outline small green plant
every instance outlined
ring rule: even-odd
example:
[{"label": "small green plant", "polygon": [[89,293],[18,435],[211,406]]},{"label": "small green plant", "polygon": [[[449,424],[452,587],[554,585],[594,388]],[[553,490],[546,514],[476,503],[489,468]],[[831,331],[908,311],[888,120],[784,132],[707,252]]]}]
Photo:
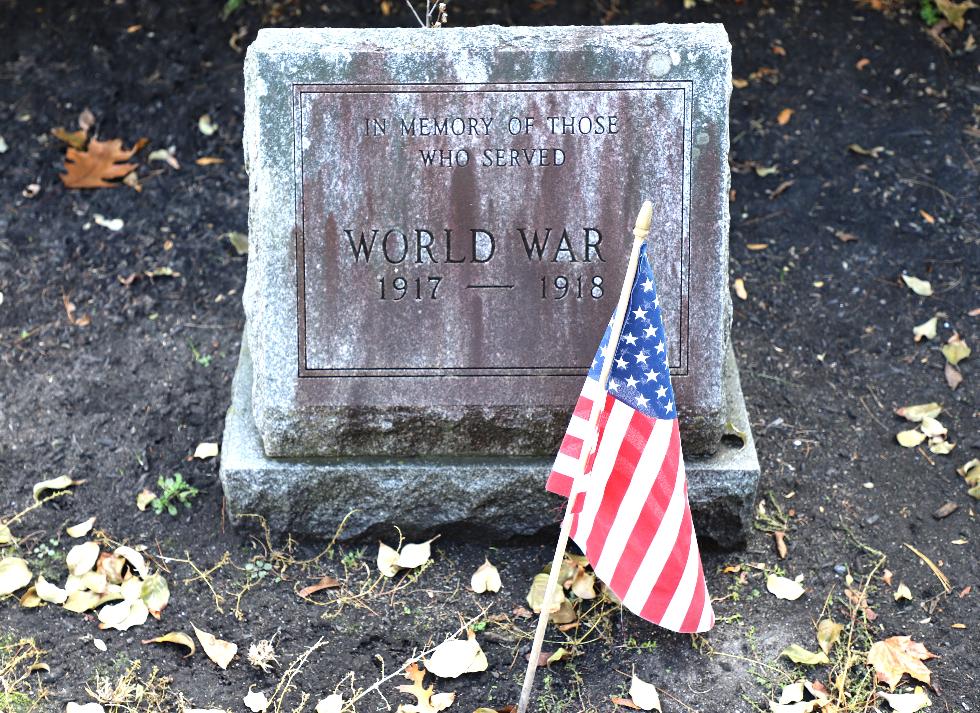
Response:
[{"label": "small green plant", "polygon": [[212,355],[202,354],[191,340],[188,340],[188,345],[192,353],[194,359],[196,363],[205,368],[209,367],[212,361],[213,357]]},{"label": "small green plant", "polygon": [[271,563],[258,559],[245,565],[246,572],[249,579],[260,580],[266,577],[271,572],[273,567]]},{"label": "small green plant", "polygon": [[160,476],[157,482],[163,492],[152,500],[150,504],[156,514],[160,515],[165,510],[172,516],[176,516],[178,512],[177,503],[184,504],[188,509],[192,505],[191,500],[199,494],[199,490],[185,481],[180,473],[175,473],[173,477]]},{"label": "small green plant", "polygon": [[364,555],[364,547],[353,550],[345,551],[341,560],[342,564],[345,569],[353,569],[360,566],[360,562]]},{"label": "small green plant", "polygon": [[920,0],[920,16],[921,18],[927,26],[931,27],[937,24],[942,18],[942,16],[935,3],[934,0]]}]

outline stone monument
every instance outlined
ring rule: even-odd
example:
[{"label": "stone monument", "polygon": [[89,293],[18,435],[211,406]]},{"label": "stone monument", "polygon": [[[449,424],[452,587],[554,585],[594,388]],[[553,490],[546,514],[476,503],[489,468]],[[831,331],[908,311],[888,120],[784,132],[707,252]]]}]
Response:
[{"label": "stone monument", "polygon": [[[561,506],[542,486],[623,279],[633,216],[644,198],[656,206],[651,246],[665,316],[671,373],[678,404],[692,506],[701,537],[729,547],[745,539],[759,467],[729,339],[731,305],[728,290],[728,106],[731,84],[730,45],[721,24],[609,27],[363,30],[263,29],[247,52],[244,153],[250,178],[249,253],[245,295],[246,329],[223,440],[220,475],[231,513],[259,513],[277,530],[330,536],[351,509],[343,534],[351,537],[398,526],[412,534],[458,529],[480,538],[532,533],[558,520]],[[722,438],[730,426],[749,434],[743,447]]]}]

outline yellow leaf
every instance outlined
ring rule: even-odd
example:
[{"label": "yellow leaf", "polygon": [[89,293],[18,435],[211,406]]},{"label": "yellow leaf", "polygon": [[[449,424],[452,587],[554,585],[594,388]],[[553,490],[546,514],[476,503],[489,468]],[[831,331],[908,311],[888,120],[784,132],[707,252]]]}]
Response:
[{"label": "yellow leaf", "polygon": [[825,654],[829,654],[834,645],[838,640],[844,628],[842,624],[836,623],[830,619],[823,619],[818,623],[817,630],[817,640],[821,649]]},{"label": "yellow leaf", "polygon": [[829,663],[829,658],[823,651],[811,652],[796,644],[791,644],[780,653],[780,656],[784,656],[796,663],[807,665],[815,665]]},{"label": "yellow leaf", "polygon": [[745,285],[743,278],[736,278],[733,285],[735,293],[742,301],[747,300],[748,295],[746,290]]},{"label": "yellow leaf", "polygon": [[9,594],[28,585],[32,578],[32,573],[27,564],[26,560],[16,557],[8,557],[0,560],[0,596]]},{"label": "yellow leaf", "polygon": [[45,580],[43,576],[39,575],[36,582],[35,587],[36,594],[41,600],[59,605],[64,603],[68,596],[68,592],[60,587]]},{"label": "yellow leaf", "polygon": [[919,445],[925,440],[926,436],[918,430],[905,430],[897,434],[896,438],[900,445],[907,448],[913,448]]},{"label": "yellow leaf", "polygon": [[141,641],[142,644],[161,643],[171,643],[187,647],[189,651],[183,658],[191,657],[196,651],[196,646],[192,638],[184,632],[173,631],[157,637]]},{"label": "yellow leaf", "polygon": [[89,541],[72,547],[69,551],[66,557],[66,563],[69,573],[73,575],[80,576],[92,570],[95,566],[99,556],[99,545],[95,542]]},{"label": "yellow leaf", "polygon": [[926,404],[920,404],[903,407],[896,409],[895,413],[899,416],[911,422],[920,422],[925,418],[936,418],[942,411],[942,406],[934,401]]},{"label": "yellow leaf", "polygon": [[923,339],[930,340],[935,338],[937,334],[938,317],[934,317],[925,322],[913,327],[914,341],[918,342]]},{"label": "yellow leaf", "polygon": [[970,348],[958,333],[954,333],[942,348],[942,352],[948,363],[955,366],[961,361],[970,356],[971,352]]},{"label": "yellow leaf", "polygon": [[233,643],[219,639],[210,633],[202,631],[192,624],[192,627],[198,640],[201,644],[207,656],[222,669],[226,669],[237,652],[237,645]]},{"label": "yellow leaf", "polygon": [[957,30],[962,31],[965,26],[965,13],[969,10],[978,7],[972,0],[964,0],[960,2],[955,2],[952,0],[935,0],[936,6],[945,17]]},{"label": "yellow leaf", "polygon": [[935,657],[923,644],[914,641],[908,636],[894,636],[882,641],[874,642],[867,656],[867,663],[874,667],[878,680],[893,690],[906,672],[912,677],[929,685],[931,680],[931,673],[922,661]]},{"label": "yellow leaf", "polygon": [[[549,575],[545,573],[539,573],[532,581],[532,585],[527,595],[526,600],[534,613],[540,613],[544,604],[545,592],[547,585]],[[565,601],[565,596],[561,586],[556,586],[552,594],[549,606],[546,608],[551,613],[557,612]]]},{"label": "yellow leaf", "polygon": [[66,475],[62,475],[55,478],[43,481],[38,483],[33,486],[33,496],[36,502],[41,499],[41,494],[48,490],[58,491],[66,489],[70,487],[82,484],[85,481],[79,480],[75,480]]},{"label": "yellow leaf", "polygon": [[73,538],[79,538],[88,534],[91,530],[97,517],[94,516],[86,520],[73,526],[66,527],[66,533]]}]

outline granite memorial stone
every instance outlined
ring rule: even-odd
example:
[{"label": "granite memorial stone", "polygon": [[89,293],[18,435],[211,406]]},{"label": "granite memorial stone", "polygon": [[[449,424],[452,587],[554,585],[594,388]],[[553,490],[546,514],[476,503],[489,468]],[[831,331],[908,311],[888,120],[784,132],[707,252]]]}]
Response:
[{"label": "granite memorial stone", "polygon": [[750,432],[729,340],[728,250],[728,103],[731,83],[730,46],[721,25],[662,25],[609,28],[483,28],[424,30],[262,30],[246,55],[245,155],[250,178],[249,257],[245,298],[246,330],[223,442],[221,476],[231,512],[263,514],[277,530],[330,533],[352,508],[347,536],[396,525],[420,532],[460,525],[489,536],[530,533],[556,520],[557,502],[543,491],[544,479],[620,287],[628,256],[630,221],[643,199],[653,200],[656,218],[650,239],[666,323],[666,343],[688,465],[691,500],[702,536],[728,546],[742,540],[759,469],[751,437],[742,449],[723,442],[726,423]]}]

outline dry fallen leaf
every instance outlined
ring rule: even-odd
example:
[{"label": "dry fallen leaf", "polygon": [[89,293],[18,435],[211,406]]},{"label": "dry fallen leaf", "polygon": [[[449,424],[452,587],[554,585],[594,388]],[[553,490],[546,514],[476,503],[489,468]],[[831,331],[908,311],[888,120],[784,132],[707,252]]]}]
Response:
[{"label": "dry fallen leaf", "polygon": [[949,23],[959,31],[963,31],[965,24],[965,13],[969,10],[978,7],[972,0],[962,0],[958,2],[951,0],[935,0],[936,7],[944,16]]},{"label": "dry fallen leaf", "polygon": [[237,645],[233,643],[219,639],[210,633],[202,631],[192,624],[193,629],[197,638],[208,657],[222,669],[226,669],[237,652]]},{"label": "dry fallen leaf", "polygon": [[743,278],[737,278],[734,280],[733,287],[736,295],[742,300],[747,300],[748,296]]},{"label": "dry fallen leaf", "polygon": [[925,440],[926,436],[918,430],[913,429],[899,432],[896,436],[896,438],[899,444],[906,448],[913,448],[919,445]]},{"label": "dry fallen leaf", "polygon": [[264,713],[270,704],[270,702],[264,693],[260,691],[253,691],[250,686],[249,692],[243,699],[245,706],[255,713]]},{"label": "dry fallen leaf", "polygon": [[967,358],[971,353],[971,349],[958,333],[954,333],[949,339],[946,344],[942,346],[941,350],[948,363],[955,366],[962,360]]},{"label": "dry fallen leaf", "polygon": [[311,595],[322,590],[336,588],[340,586],[340,581],[331,576],[327,575],[322,577],[317,583],[308,586],[301,589],[296,593],[303,598],[307,598]]},{"label": "dry fallen leaf", "polygon": [[658,692],[654,685],[643,680],[633,674],[629,691],[630,699],[639,709],[647,711],[660,711],[662,710]]},{"label": "dry fallen leaf", "polygon": [[406,678],[412,681],[412,685],[398,685],[398,691],[414,696],[417,700],[417,704],[400,704],[396,713],[438,713],[452,705],[455,699],[455,692],[435,694],[433,684],[425,688],[422,684],[425,672],[414,663],[407,667],[404,674]]},{"label": "dry fallen leaf", "polygon": [[219,453],[219,448],[217,443],[203,442],[197,446],[192,458],[204,460],[216,457]]},{"label": "dry fallen leaf", "polygon": [[498,569],[486,560],[474,573],[471,578],[471,588],[475,593],[498,592],[502,585]]},{"label": "dry fallen leaf", "polygon": [[769,591],[778,598],[792,601],[798,599],[804,594],[805,590],[800,581],[790,579],[775,574],[771,574],[767,577],[766,586]]},{"label": "dry fallen leaf", "polygon": [[123,545],[116,548],[113,554],[118,557],[122,557],[128,562],[141,578],[148,578],[149,572],[145,560],[141,554],[131,547]]},{"label": "dry fallen leaf", "polygon": [[379,542],[379,548],[377,556],[377,565],[380,573],[387,578],[394,577],[398,570],[398,552],[394,549],[382,542]]},{"label": "dry fallen leaf", "polygon": [[35,501],[41,500],[41,494],[48,490],[57,491],[65,490],[70,487],[82,484],[84,480],[74,480],[66,474],[55,478],[36,483],[33,487],[33,496]]},{"label": "dry fallen leaf", "polygon": [[100,628],[113,628],[118,630],[125,631],[134,626],[139,626],[145,623],[149,613],[147,606],[139,599],[124,599],[120,602],[104,606],[98,611],[98,618],[100,622]]},{"label": "dry fallen leaf", "polygon": [[889,686],[893,691],[904,673],[908,673],[911,677],[929,685],[932,674],[922,661],[935,657],[923,644],[914,641],[908,636],[894,636],[873,644],[867,655],[867,663],[875,668],[877,680]]},{"label": "dry fallen leaf", "polygon": [[[544,599],[549,575],[546,573],[540,573],[533,578],[531,587],[527,595],[526,600],[534,613],[540,613],[544,604]],[[550,605],[548,607],[548,611],[553,613],[558,611],[566,600],[563,590],[560,586],[556,586],[552,594]]]},{"label": "dry fallen leaf", "polygon": [[932,705],[932,702],[921,686],[916,686],[913,693],[897,694],[892,694],[878,691],[877,696],[888,702],[892,709],[898,713],[916,713],[924,708]]},{"label": "dry fallen leaf", "polygon": [[914,342],[918,342],[923,339],[930,340],[935,338],[937,334],[938,319],[936,316],[925,322],[913,327]]},{"label": "dry fallen leaf", "polygon": [[902,274],[901,278],[908,288],[918,295],[923,296],[930,296],[933,294],[930,282],[907,274]]},{"label": "dry fallen leaf", "polygon": [[795,112],[792,108],[783,108],[779,113],[777,117],[777,124],[781,126],[788,124]]},{"label": "dry fallen leaf", "polygon": [[954,390],[962,383],[963,379],[962,374],[957,367],[947,362],[944,367],[944,377],[949,387]]},{"label": "dry fallen leaf", "polygon": [[825,654],[829,654],[834,645],[838,640],[844,628],[842,624],[837,623],[828,618],[820,620],[817,627],[817,640],[821,649]]},{"label": "dry fallen leaf", "polygon": [[145,579],[142,583],[139,596],[142,601],[146,604],[150,614],[159,620],[162,610],[168,605],[170,597],[169,587],[164,577],[158,571]]},{"label": "dry fallen leaf", "polygon": [[431,544],[432,540],[421,543],[404,545],[400,551],[397,563],[398,567],[406,569],[412,569],[420,567],[430,560],[431,556]]},{"label": "dry fallen leaf", "polygon": [[465,673],[476,673],[484,671],[488,668],[488,661],[473,633],[470,629],[467,633],[467,639],[448,639],[435,648],[431,654],[424,662],[425,668],[431,673],[440,678],[456,678]]},{"label": "dry fallen leaf", "polygon": [[66,527],[66,533],[73,538],[79,538],[88,534],[91,530],[97,517],[94,516],[86,520],[73,526]]},{"label": "dry fallen leaf", "polygon": [[157,496],[157,494],[145,487],[136,497],[136,504],[139,511],[145,511],[149,505]]},{"label": "dry fallen leaf", "polygon": [[104,142],[92,137],[85,152],[70,146],[66,151],[65,166],[66,172],[59,174],[64,185],[69,188],[110,188],[119,186],[120,182],[113,180],[122,178],[137,168],[136,163],[127,163],[132,156],[146,145],[147,139],[140,139],[130,150],[124,150],[120,138]]},{"label": "dry fallen leaf", "polygon": [[162,643],[171,643],[187,647],[188,651],[184,658],[192,656],[196,650],[196,646],[193,640],[188,634],[177,631],[173,631],[150,639],[142,640],[141,644]]},{"label": "dry fallen leaf", "polygon": [[203,114],[198,121],[198,128],[201,133],[206,136],[211,136],[219,130],[216,124],[215,124],[209,114]]},{"label": "dry fallen leaf", "polygon": [[911,422],[920,422],[925,418],[936,418],[942,411],[942,406],[934,401],[929,403],[913,405],[899,408],[894,411],[897,415]]},{"label": "dry fallen leaf", "polygon": [[910,589],[904,583],[900,583],[893,595],[896,602],[902,599],[912,601],[912,595]]},{"label": "dry fallen leaf", "polygon": [[825,651],[811,652],[796,644],[791,644],[785,648],[780,652],[780,656],[785,656],[795,663],[807,665],[815,665],[829,663],[829,659]]},{"label": "dry fallen leaf", "polygon": [[66,600],[69,592],[45,580],[44,576],[39,574],[35,586],[35,591],[38,597],[43,601],[55,604],[63,604]]},{"label": "dry fallen leaf", "polygon": [[72,547],[69,551],[66,557],[66,563],[69,573],[73,575],[80,576],[90,571],[94,568],[99,557],[99,545],[95,542],[89,541]]},{"label": "dry fallen leaf", "polygon": [[936,418],[926,416],[921,420],[920,429],[926,436],[930,437],[945,436],[948,431]]},{"label": "dry fallen leaf", "polygon": [[314,713],[341,713],[343,706],[343,699],[340,694],[334,693],[318,701],[314,709]]},{"label": "dry fallen leaf", "polygon": [[28,585],[32,578],[32,573],[24,559],[16,557],[8,557],[0,560],[0,596],[10,594],[15,591]]}]

